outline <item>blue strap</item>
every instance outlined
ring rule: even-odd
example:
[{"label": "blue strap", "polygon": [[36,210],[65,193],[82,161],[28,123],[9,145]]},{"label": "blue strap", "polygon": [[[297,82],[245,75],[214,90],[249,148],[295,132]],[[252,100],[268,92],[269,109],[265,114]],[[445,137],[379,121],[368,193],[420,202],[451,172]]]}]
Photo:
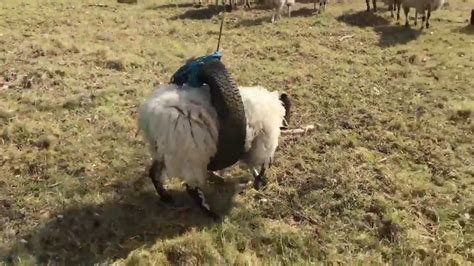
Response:
[{"label": "blue strap", "polygon": [[197,75],[201,67],[205,64],[214,60],[220,60],[222,56],[220,52],[216,50],[216,52],[210,55],[204,56],[196,59],[184,65],[177,70],[174,74],[171,79],[171,83],[179,85],[183,85],[185,83],[192,87],[196,87],[196,88],[200,87],[204,84],[198,80]]}]

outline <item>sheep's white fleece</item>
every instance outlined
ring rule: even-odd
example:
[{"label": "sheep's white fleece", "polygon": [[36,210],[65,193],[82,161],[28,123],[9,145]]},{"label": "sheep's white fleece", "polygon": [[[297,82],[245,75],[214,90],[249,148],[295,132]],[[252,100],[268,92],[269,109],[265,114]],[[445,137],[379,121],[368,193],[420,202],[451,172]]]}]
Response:
[{"label": "sheep's white fleece", "polygon": [[[182,87],[172,84],[162,86],[155,92],[140,106],[138,116],[138,126],[144,137],[148,142],[150,151],[154,160],[164,162],[165,167],[162,180],[167,176],[179,178],[191,186],[202,186],[207,177],[207,167],[213,155],[217,152],[218,132],[218,123],[216,111],[211,104],[209,90],[207,86],[200,88]],[[240,161],[250,167],[256,167],[263,164],[268,165],[273,158],[277,146],[285,110],[280,100],[278,92],[270,92],[262,87],[239,87],[245,110],[247,121],[247,136],[245,146],[245,154]]]},{"label": "sheep's white fleece", "polygon": [[425,10],[429,10],[434,11],[440,8],[444,5],[445,0],[402,0],[402,5],[405,7],[415,8],[418,13],[421,13],[425,11]]}]

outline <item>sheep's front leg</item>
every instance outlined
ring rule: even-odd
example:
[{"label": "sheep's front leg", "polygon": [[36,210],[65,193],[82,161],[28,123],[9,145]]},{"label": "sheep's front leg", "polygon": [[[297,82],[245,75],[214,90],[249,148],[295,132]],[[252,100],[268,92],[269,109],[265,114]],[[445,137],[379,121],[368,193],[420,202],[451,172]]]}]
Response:
[{"label": "sheep's front leg", "polygon": [[397,12],[397,22],[400,18],[400,14],[401,4],[399,1],[397,4],[396,2]]},{"label": "sheep's front leg", "polygon": [[431,14],[431,8],[429,8],[427,12],[426,24],[426,28],[429,28],[429,21]]},{"label": "sheep's front leg", "polygon": [[425,12],[424,10],[422,16],[422,20],[421,29],[425,28],[424,27],[426,18]]},{"label": "sheep's front leg", "polygon": [[406,21],[405,26],[408,27],[409,25],[409,7],[405,7],[404,5],[403,10],[404,8],[404,12],[406,19]]},{"label": "sheep's front leg", "polygon": [[152,181],[153,184],[162,201],[167,203],[171,203],[173,202],[173,198],[166,192],[160,179],[162,175],[162,173],[164,166],[163,162],[159,162],[155,160],[156,161],[153,161],[152,165],[149,171],[149,176]]},{"label": "sheep's front leg", "polygon": [[219,216],[211,210],[210,206],[207,203],[204,194],[200,188],[198,187],[193,188],[187,184],[185,184],[186,190],[191,197],[204,213],[208,216],[215,220],[219,220]]},{"label": "sheep's front leg", "polygon": [[415,20],[414,25],[417,26],[417,22],[418,12],[419,11],[415,10]]},{"label": "sheep's front leg", "polygon": [[253,184],[255,189],[258,190],[267,185],[267,180],[265,176],[264,175],[266,170],[264,164],[263,166],[262,164],[261,169],[259,173],[255,168],[252,168],[252,173],[254,177],[254,182]]}]

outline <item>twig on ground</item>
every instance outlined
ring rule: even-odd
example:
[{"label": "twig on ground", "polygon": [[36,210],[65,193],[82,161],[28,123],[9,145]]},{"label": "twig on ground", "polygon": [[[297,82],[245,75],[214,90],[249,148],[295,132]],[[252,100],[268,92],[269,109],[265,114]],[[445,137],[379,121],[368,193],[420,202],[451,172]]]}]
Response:
[{"label": "twig on ground", "polygon": [[339,41],[342,41],[346,39],[352,38],[356,35],[344,35],[346,36],[341,36],[343,37],[339,38]]},{"label": "twig on ground", "polygon": [[306,125],[306,126],[299,128],[293,129],[281,130],[282,134],[287,134],[291,135],[296,134],[304,134],[308,132],[309,131],[314,130],[314,125]]}]

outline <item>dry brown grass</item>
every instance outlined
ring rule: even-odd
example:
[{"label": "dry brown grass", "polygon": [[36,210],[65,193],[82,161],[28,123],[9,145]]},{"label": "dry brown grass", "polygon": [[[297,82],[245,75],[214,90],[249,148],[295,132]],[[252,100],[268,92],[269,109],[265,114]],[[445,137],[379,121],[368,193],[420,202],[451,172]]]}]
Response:
[{"label": "dry brown grass", "polygon": [[471,27],[466,27],[473,0],[451,1],[448,7],[433,14],[431,30],[406,29],[390,19],[388,12],[366,13],[364,0],[329,5],[323,15],[313,13],[311,4],[300,5],[293,18],[269,24],[271,12],[261,9],[246,12],[242,10],[227,15],[222,44],[223,60],[239,85],[263,85],[271,89],[285,90],[294,100],[293,125],[315,124],[317,130],[303,137],[283,137],[274,166],[269,172],[270,185],[261,193],[249,188],[238,194],[238,183],[251,179],[248,173],[235,168],[223,184],[212,184],[207,188],[212,204],[225,218],[221,224],[213,224],[196,209],[178,184],[172,183],[169,187],[179,203],[174,207],[161,204],[146,176],[149,159],[143,141],[135,136],[135,109],[158,83],[168,82],[171,75],[187,58],[211,52],[215,47],[218,31],[218,11],[212,7],[195,9],[185,3],[142,0],[136,5],[120,5],[114,0],[94,1],[51,0],[47,1],[3,0],[0,6],[0,250],[4,263],[31,264],[53,262],[61,264],[94,263],[145,264],[179,263],[212,264],[302,264],[318,261],[368,264],[396,263],[468,264],[473,262],[474,171],[473,157],[474,43]]}]

